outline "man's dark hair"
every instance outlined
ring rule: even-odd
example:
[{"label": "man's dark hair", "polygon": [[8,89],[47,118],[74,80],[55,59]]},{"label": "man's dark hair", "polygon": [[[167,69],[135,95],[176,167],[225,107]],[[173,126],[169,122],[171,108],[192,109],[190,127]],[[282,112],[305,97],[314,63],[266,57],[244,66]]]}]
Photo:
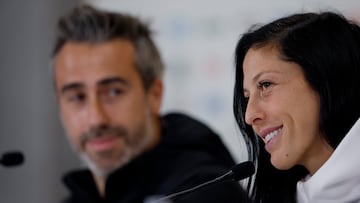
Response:
[{"label": "man's dark hair", "polygon": [[129,15],[112,12],[98,10],[88,5],[83,5],[76,8],[70,13],[59,20],[57,28],[57,37],[54,49],[52,53],[52,58],[55,58],[64,45],[68,42],[97,43],[106,42],[117,39],[122,39],[129,40],[133,45],[135,49],[135,62],[137,70],[141,76],[144,87],[147,90],[157,77],[162,77],[163,69],[163,64],[158,50],[151,38],[151,31],[147,25],[139,20],[139,19]]}]

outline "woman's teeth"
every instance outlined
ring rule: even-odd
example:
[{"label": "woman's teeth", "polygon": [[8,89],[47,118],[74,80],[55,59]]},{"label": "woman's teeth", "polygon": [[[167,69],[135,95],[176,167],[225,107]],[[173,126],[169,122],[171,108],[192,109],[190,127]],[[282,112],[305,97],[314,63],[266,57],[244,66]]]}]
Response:
[{"label": "woman's teeth", "polygon": [[265,136],[265,143],[267,143],[275,136],[281,131],[281,129],[277,129],[277,130],[271,132]]}]

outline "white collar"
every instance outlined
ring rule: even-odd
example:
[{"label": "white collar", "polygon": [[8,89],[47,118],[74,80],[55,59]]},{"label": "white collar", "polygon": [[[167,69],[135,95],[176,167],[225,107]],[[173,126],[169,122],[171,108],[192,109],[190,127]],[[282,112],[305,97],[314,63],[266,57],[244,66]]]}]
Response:
[{"label": "white collar", "polygon": [[360,202],[360,120],[359,118],[351,129],[343,139],[330,157],[313,176],[309,177],[304,181],[299,181],[297,185],[297,199],[299,203],[304,202],[313,202],[320,203],[324,202],[329,203],[329,202],[338,203]]}]

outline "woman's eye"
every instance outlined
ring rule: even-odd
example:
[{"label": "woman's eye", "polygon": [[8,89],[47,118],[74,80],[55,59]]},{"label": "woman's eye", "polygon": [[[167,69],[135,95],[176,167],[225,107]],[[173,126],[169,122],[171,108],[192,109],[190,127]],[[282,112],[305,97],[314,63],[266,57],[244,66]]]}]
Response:
[{"label": "woman's eye", "polygon": [[248,97],[244,97],[245,106],[246,105],[247,105],[249,101],[250,98]]},{"label": "woman's eye", "polygon": [[265,82],[260,82],[258,86],[258,88],[262,90],[266,90],[268,88],[272,85],[272,83],[268,81],[263,81]]}]

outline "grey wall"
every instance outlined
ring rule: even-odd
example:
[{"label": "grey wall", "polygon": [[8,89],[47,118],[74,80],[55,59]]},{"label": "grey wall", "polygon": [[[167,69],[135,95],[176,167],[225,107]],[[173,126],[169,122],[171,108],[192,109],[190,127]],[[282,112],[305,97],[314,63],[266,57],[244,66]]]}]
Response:
[{"label": "grey wall", "polygon": [[66,12],[78,2],[74,0],[63,0],[59,1],[43,0],[22,1],[18,0],[1,0],[0,5],[0,125],[0,155],[9,150],[21,150],[25,154],[26,162],[19,167],[7,168],[0,166],[0,203],[48,203],[59,202],[67,193],[61,183],[61,174],[66,170],[78,164],[78,160],[71,151],[65,139],[57,117],[57,113],[50,75],[48,69],[49,57],[54,41],[55,23],[58,17]]}]

